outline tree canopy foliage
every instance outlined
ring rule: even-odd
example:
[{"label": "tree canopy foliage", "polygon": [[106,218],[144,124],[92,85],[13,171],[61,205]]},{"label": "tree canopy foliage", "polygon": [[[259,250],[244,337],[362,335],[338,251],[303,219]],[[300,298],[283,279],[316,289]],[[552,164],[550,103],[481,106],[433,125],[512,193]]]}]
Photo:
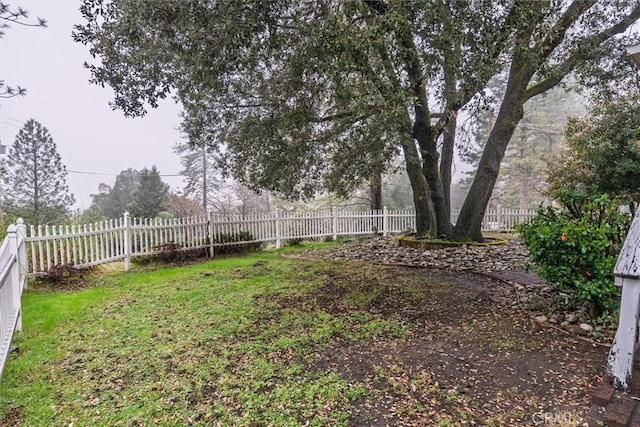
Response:
[{"label": "tree canopy foliage", "polygon": [[154,218],[163,210],[168,198],[169,186],[162,181],[159,171],[154,165],[151,169],[145,168],[140,171],[131,168],[123,171],[117,176],[113,187],[103,183],[99,184],[98,193],[91,195],[93,201],[90,209],[94,212],[100,212],[104,217],[112,219],[121,218],[126,211],[135,217]]},{"label": "tree canopy foliage", "polygon": [[112,187],[105,183],[98,184],[98,194],[92,194],[92,208],[100,212],[106,217],[111,219],[120,218],[129,208],[132,202],[134,192],[138,185],[138,179],[139,171],[130,168],[121,172],[116,178],[115,183]]},{"label": "tree canopy foliage", "polygon": [[168,197],[169,186],[162,181],[160,174],[155,165],[151,169],[145,168],[138,173],[138,184],[132,196],[132,201],[130,205],[130,212],[132,216],[143,218],[155,218],[163,209]]},{"label": "tree canopy foliage", "polygon": [[563,201],[571,210],[578,211],[584,202],[603,193],[635,203],[640,202],[640,136],[640,96],[621,97],[615,101],[593,106],[587,118],[571,120],[566,128],[567,148],[556,157],[549,167],[549,193],[551,197]]},{"label": "tree canopy foliage", "polygon": [[48,130],[35,120],[29,119],[18,133],[14,142],[10,148],[7,158],[0,161],[0,185],[3,209],[16,217],[22,217],[27,224],[42,225],[61,220],[69,214],[69,207],[76,201],[70,193],[66,181],[67,171],[62,162],[56,146]]},{"label": "tree canopy foliage", "polygon": [[[184,105],[183,128],[192,144],[206,144],[220,155],[220,167],[247,185],[272,191],[288,197],[310,197],[322,188],[346,194],[401,152],[412,187],[418,232],[461,239],[481,239],[480,226],[508,144],[523,113],[523,103],[561,83],[571,72],[581,72],[585,82],[596,82],[621,69],[613,58],[627,41],[620,37],[640,16],[640,4],[635,1],[562,0],[532,1],[496,0],[390,2],[382,0],[256,1],[192,1],[84,0],[81,10],[86,22],[75,27],[74,39],[89,46],[91,54],[100,61],[89,65],[93,83],[112,86],[116,94],[112,105],[130,116],[144,115],[146,106],[156,107],[161,99],[173,95]],[[506,70],[507,80],[505,93],[479,163],[478,170],[454,228],[450,222],[449,191],[457,113],[482,105],[488,80]]]}]

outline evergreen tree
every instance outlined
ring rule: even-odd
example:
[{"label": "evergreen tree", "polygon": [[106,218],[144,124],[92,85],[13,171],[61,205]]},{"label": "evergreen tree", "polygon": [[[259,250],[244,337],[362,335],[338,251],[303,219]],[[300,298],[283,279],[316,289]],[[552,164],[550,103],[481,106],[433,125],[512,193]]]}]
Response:
[{"label": "evergreen tree", "polygon": [[533,209],[543,202],[546,189],[546,171],[549,161],[565,144],[563,136],[563,130],[570,118],[584,115],[586,110],[584,97],[575,92],[568,92],[560,88],[549,91],[546,95],[535,98],[526,105],[524,118],[519,124],[506,152],[498,181],[503,192],[502,196],[503,204],[510,207],[518,207],[522,209]]},{"label": "evergreen tree", "polygon": [[[217,158],[212,154],[208,152],[205,148],[195,149],[186,143],[178,143],[173,148],[174,153],[178,154],[183,168],[181,172],[185,179],[184,195],[201,201],[201,206],[210,205],[220,187],[220,181],[215,175]],[[206,189],[206,198],[205,195],[205,187]]]},{"label": "evergreen tree", "polygon": [[68,215],[70,206],[75,202],[74,197],[70,194],[66,181],[67,172],[51,136],[46,128],[36,121],[30,118],[19,132],[9,151],[8,158],[2,161],[0,169],[3,174],[3,178],[0,182],[4,210],[9,213],[23,218],[27,224],[44,224],[59,221]]},{"label": "evergreen tree", "polygon": [[139,171],[130,168],[121,172],[116,178],[114,186],[112,187],[104,183],[99,184],[98,193],[91,195],[93,201],[92,206],[94,206],[106,217],[112,219],[121,218],[125,212],[129,210],[133,200],[133,195],[139,183]]},{"label": "evergreen tree", "polygon": [[[526,104],[523,118],[516,128],[506,151],[498,179],[489,206],[499,205],[523,209],[533,209],[543,201],[546,184],[545,179],[547,165],[553,155],[564,145],[562,131],[570,117],[584,115],[586,100],[575,91],[557,87],[540,96],[533,99]],[[472,131],[473,136],[471,141],[461,148],[460,154],[463,160],[473,166],[472,170],[464,173],[460,183],[463,189],[468,190],[474,178],[488,135],[495,124],[496,117],[493,106],[489,105],[483,110],[479,110],[473,118]],[[495,80],[490,86],[493,96],[499,100],[504,96],[504,80]]]},{"label": "evergreen tree", "polygon": [[151,169],[145,168],[138,174],[138,184],[133,194],[133,199],[130,208],[130,214],[135,217],[146,218],[154,218],[163,210],[163,206],[167,199],[169,190],[169,186],[163,182],[155,165]]}]

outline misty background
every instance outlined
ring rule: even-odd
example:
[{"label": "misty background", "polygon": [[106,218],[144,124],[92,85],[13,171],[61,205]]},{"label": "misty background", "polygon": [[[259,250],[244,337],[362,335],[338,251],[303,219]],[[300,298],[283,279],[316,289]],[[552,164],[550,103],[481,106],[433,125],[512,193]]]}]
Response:
[{"label": "misty background", "polygon": [[172,146],[182,139],[178,130],[180,107],[168,99],[144,118],[125,118],[121,111],[113,111],[108,104],[112,97],[112,90],[89,83],[89,72],[82,64],[92,59],[86,47],[73,41],[71,36],[73,25],[81,23],[80,2],[71,0],[23,1],[14,0],[9,3],[12,8],[22,7],[29,12],[29,22],[37,22],[38,17],[47,19],[47,28],[27,27],[13,23],[0,40],[0,80],[10,87],[20,86],[27,89],[27,95],[0,100],[0,144],[10,147],[17,133],[31,117],[48,129],[69,172],[67,182],[76,200],[73,209],[87,209],[91,203],[90,194],[97,193],[99,183],[113,184],[117,174],[128,168],[140,169],[156,165],[164,181],[174,189],[181,189],[183,180],[178,174],[181,169],[179,157],[172,152]]}]

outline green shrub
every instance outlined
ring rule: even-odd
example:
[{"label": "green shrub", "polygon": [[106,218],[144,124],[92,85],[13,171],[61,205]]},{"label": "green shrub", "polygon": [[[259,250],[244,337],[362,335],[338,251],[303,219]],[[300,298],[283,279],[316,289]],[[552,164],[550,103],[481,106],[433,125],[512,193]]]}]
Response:
[{"label": "green shrub", "polygon": [[[262,243],[260,242],[251,242],[254,240],[254,236],[249,231],[238,231],[240,232],[226,233],[217,233],[214,238],[214,243],[225,243],[221,246],[215,246],[214,251],[217,254],[228,254],[254,252],[260,250]],[[250,242],[252,243],[245,243]]]},{"label": "green shrub", "polygon": [[288,239],[284,242],[284,246],[291,247],[297,247],[302,246],[303,242],[303,239],[301,238],[291,238],[293,239]]},{"label": "green shrub", "polygon": [[617,310],[619,299],[619,289],[614,284],[613,270],[630,224],[631,216],[620,213],[619,208],[620,203],[604,195],[581,205],[580,211],[559,211],[552,208],[540,208],[537,217],[529,224],[519,225],[519,231],[541,278],[553,284],[558,290],[571,290],[578,303],[588,306],[592,315],[596,316]]},{"label": "green shrub", "polygon": [[14,215],[8,214],[4,212],[0,208],[0,245],[6,236],[8,227],[12,224],[16,224],[17,219]]}]

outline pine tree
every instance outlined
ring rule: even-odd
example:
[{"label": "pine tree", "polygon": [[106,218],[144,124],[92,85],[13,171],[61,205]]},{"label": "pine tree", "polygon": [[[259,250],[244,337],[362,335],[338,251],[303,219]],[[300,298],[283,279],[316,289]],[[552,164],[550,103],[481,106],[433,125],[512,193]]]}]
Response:
[{"label": "pine tree", "polygon": [[186,143],[178,143],[173,147],[173,151],[180,156],[180,161],[183,168],[181,173],[185,178],[184,195],[202,201],[202,207],[206,203],[210,207],[211,203],[220,187],[220,180],[215,175],[217,158],[203,148],[192,148]]},{"label": "pine tree", "polygon": [[163,209],[163,204],[167,201],[169,186],[163,182],[155,165],[151,169],[145,168],[141,170],[138,176],[138,185],[133,194],[133,200],[130,206],[130,214],[135,217],[146,218],[155,218]]},{"label": "pine tree", "polygon": [[7,213],[22,217],[27,224],[44,224],[59,221],[68,215],[70,206],[76,201],[70,193],[66,181],[67,172],[51,136],[46,128],[31,118],[19,132],[9,151],[8,158],[2,161],[0,168],[3,172],[3,178],[0,182],[3,206]]},{"label": "pine tree", "polygon": [[533,209],[541,204],[544,200],[543,194],[546,190],[546,171],[550,160],[565,144],[563,136],[563,130],[570,117],[578,117],[584,115],[586,102],[582,95],[572,91],[568,92],[560,88],[555,88],[544,95],[534,99],[527,105],[523,119],[519,124],[506,151],[505,156],[498,180],[503,191],[502,198],[504,205],[511,207],[518,207],[523,210]]},{"label": "pine tree", "polygon": [[119,173],[113,187],[105,183],[99,184],[98,193],[90,195],[93,199],[92,206],[100,212],[106,217],[112,219],[121,218],[125,211],[129,211],[131,205],[133,201],[133,195],[138,186],[140,172],[134,169],[130,168]]}]

